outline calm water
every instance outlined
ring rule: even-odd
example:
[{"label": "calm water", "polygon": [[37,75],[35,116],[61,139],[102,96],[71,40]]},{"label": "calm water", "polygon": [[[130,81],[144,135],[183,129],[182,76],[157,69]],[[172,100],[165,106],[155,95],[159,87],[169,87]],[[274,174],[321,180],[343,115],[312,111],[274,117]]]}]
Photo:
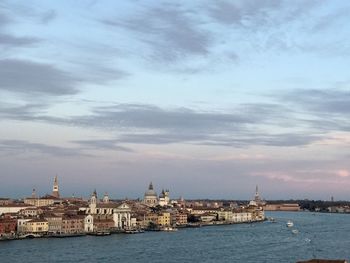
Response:
[{"label": "calm water", "polygon": [[[214,227],[206,227],[180,230],[172,233],[160,232],[150,232],[134,235],[115,235],[103,237],[94,237],[90,236],[64,239],[37,239],[0,242],[0,262],[119,262],[251,262],[294,262],[299,259],[307,259],[315,257],[322,258],[337,258],[350,259],[350,215],[330,214],[295,213],[274,212],[266,214],[275,218],[277,223],[263,222],[265,223],[233,225]],[[294,229],[299,229],[299,234],[294,234],[284,225],[289,218],[294,222]]]}]

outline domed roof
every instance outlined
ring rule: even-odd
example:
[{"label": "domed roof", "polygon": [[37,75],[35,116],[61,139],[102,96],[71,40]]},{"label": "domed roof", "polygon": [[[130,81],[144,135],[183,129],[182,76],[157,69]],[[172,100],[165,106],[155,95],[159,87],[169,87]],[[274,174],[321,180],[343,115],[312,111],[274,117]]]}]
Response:
[{"label": "domed roof", "polygon": [[146,196],[149,197],[157,197],[157,193],[154,191],[152,182],[151,182],[148,189],[145,193],[145,198]]}]

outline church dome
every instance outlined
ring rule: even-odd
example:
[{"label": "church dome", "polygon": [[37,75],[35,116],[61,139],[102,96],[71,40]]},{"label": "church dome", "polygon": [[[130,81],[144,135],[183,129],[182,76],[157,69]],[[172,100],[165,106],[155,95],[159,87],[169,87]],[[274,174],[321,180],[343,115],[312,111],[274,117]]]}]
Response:
[{"label": "church dome", "polygon": [[157,197],[157,193],[154,191],[152,182],[151,182],[148,189],[145,193],[145,197]]}]

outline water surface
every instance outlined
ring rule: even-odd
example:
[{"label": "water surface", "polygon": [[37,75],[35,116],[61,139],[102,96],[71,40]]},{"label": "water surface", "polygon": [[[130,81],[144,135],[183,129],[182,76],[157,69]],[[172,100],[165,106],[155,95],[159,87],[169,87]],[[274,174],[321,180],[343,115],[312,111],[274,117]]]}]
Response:
[{"label": "water surface", "polygon": [[[340,258],[350,260],[350,214],[327,214],[299,212],[271,212],[266,214],[275,218],[278,222],[274,223],[269,222],[184,229],[172,233],[162,232],[147,232],[143,234],[129,235],[120,234],[102,237],[91,236],[60,239],[35,239],[0,242],[0,263],[15,262],[121,262],[125,263],[132,262],[294,262],[301,259],[320,258]],[[298,230],[299,234],[293,234],[285,224],[290,218],[294,223],[294,229]]]}]

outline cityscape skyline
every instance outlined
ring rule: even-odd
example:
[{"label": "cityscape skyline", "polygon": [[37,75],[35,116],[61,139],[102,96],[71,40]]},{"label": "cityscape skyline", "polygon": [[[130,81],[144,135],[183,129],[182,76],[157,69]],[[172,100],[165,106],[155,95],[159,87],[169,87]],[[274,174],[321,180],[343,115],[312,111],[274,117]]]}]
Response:
[{"label": "cityscape skyline", "polygon": [[169,188],[173,197],[224,199],[251,199],[256,184],[262,188],[264,199],[314,199],[329,200],[332,195],[337,200],[350,200],[350,165],[349,161],[350,133],[350,80],[348,74],[350,50],[350,25],[348,21],[350,3],[343,1],[260,1],[247,0],[227,1],[124,1],[51,1],[35,0],[30,2],[5,0],[0,2],[0,191],[0,196],[21,197],[30,195],[32,187],[42,194],[51,187],[50,177],[58,174],[63,195],[88,196],[94,188],[108,192],[115,198],[138,198],[151,180],[158,188]]},{"label": "cityscape skyline", "polygon": [[[109,192],[103,189],[99,189],[99,192],[96,187],[91,189],[90,192],[79,193],[75,193],[67,194],[64,188],[62,188],[58,180],[58,176],[56,175],[53,180],[53,184],[51,185],[52,191],[51,193],[48,189],[41,191],[33,187],[32,190],[31,195],[28,194],[24,195],[13,194],[10,196],[0,196],[0,198],[24,199],[29,197],[36,198],[46,197],[61,198],[61,199],[68,198],[82,198],[85,200],[91,198],[92,195],[96,195],[101,202],[104,196],[109,196],[113,200],[142,200],[143,192],[138,193],[135,195],[127,195],[123,196],[113,191]],[[212,198],[205,196],[184,196],[183,194],[179,194],[174,196],[172,191],[169,190],[169,187],[154,187],[152,180],[148,186],[155,190],[155,194],[160,196],[164,195],[164,191],[171,195],[173,200],[180,199],[184,198],[188,200],[253,200],[284,200],[282,199],[268,199],[261,197],[258,184],[255,187],[255,191],[253,194],[247,193],[248,198],[235,198],[233,193],[232,197],[227,197],[213,196]],[[338,200],[334,199],[334,196],[330,196],[329,200],[323,199],[323,201],[349,201],[347,200]],[[303,200],[301,199],[310,200],[307,198],[294,198],[296,200]],[[176,190],[175,193],[179,193]],[[289,198],[291,201],[293,198]]]}]

